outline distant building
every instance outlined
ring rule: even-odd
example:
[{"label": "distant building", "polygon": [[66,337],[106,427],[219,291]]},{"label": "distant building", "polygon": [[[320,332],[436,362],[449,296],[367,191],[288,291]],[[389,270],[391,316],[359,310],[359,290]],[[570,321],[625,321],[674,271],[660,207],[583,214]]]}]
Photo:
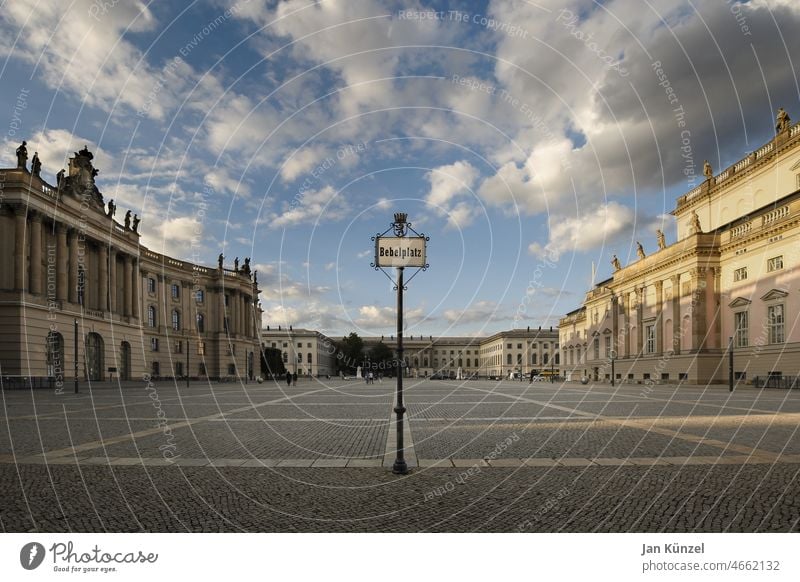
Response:
[{"label": "distant building", "polygon": [[[560,375],[560,353],[558,343],[558,330],[517,329],[499,332],[488,337],[428,336],[414,335],[404,336],[404,361],[408,376],[427,377],[435,374],[447,377],[457,377],[460,368],[462,376],[493,377],[508,377],[515,374],[529,375],[531,371],[547,375]],[[396,339],[392,336],[379,338],[364,338],[366,351],[381,340],[396,351]]]},{"label": "distant building", "polygon": [[28,172],[24,144],[18,151],[18,167],[0,171],[0,374],[6,382],[41,382],[44,378],[57,387],[74,376],[74,321],[78,322],[78,377],[92,380],[141,379],[147,374],[156,377],[255,377],[259,372],[258,328],[261,317],[257,282],[249,267],[234,269],[197,265],[148,250],[139,243],[138,217],[128,212],[122,225],[116,220],[114,203],[105,204],[95,184],[91,153],[86,147],[69,160],[69,173],[59,172],[57,187],[40,178],[38,159]]},{"label": "distant building", "polygon": [[266,348],[276,348],[281,350],[284,366],[287,371],[303,375],[319,376],[336,375],[336,349],[334,341],[319,332],[306,329],[277,326],[270,326],[261,330],[261,337],[262,345]]},{"label": "distant building", "polygon": [[673,214],[677,222],[677,242],[669,246],[661,244],[649,254],[624,267],[616,263],[614,275],[588,291],[581,306],[560,320],[559,328],[563,367],[567,377],[611,381],[611,357],[615,357],[615,380],[625,382],[664,382],[719,383],[728,381],[727,346],[732,337],[736,378],[797,376],[800,369],[800,285],[800,125],[791,125],[786,116],[780,120],[776,137],[752,153],[715,176],[708,165],[704,182],[679,198]]}]

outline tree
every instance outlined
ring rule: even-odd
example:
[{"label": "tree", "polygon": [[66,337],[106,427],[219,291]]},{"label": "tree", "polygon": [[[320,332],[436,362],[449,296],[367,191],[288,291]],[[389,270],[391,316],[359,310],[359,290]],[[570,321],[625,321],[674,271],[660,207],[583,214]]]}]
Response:
[{"label": "tree", "polygon": [[357,367],[362,365],[364,358],[364,351],[363,340],[354,332],[352,332],[337,343],[337,369],[349,373],[355,371]]},{"label": "tree", "polygon": [[280,375],[285,374],[285,369],[281,349],[263,346],[261,352],[261,372],[262,376],[267,377],[271,375]]},{"label": "tree", "polygon": [[367,354],[367,358],[370,369],[377,373],[388,375],[394,374],[395,360],[395,356],[393,350],[381,341],[372,347]]}]

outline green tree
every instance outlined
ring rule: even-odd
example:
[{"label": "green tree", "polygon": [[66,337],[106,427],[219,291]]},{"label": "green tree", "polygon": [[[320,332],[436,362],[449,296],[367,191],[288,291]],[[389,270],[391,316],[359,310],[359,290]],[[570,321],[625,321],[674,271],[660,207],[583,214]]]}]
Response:
[{"label": "green tree", "polygon": [[373,371],[385,375],[389,375],[394,374],[395,358],[393,350],[381,341],[379,342],[370,349],[367,355],[368,364]]},{"label": "green tree", "polygon": [[285,374],[285,367],[283,361],[281,349],[263,346],[261,352],[261,373],[263,377],[268,377],[271,375],[280,375]]},{"label": "green tree", "polygon": [[364,347],[363,340],[354,332],[352,332],[337,343],[337,369],[349,374],[353,373],[364,361]]}]

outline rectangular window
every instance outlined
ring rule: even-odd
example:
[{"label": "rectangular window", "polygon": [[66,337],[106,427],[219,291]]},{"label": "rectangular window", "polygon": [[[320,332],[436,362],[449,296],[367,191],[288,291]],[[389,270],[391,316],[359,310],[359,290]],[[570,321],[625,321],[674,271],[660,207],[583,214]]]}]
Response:
[{"label": "rectangular window", "polygon": [[520,343],[517,344],[517,349],[522,349],[522,344]]},{"label": "rectangular window", "polygon": [[656,349],[656,342],[655,325],[649,325],[645,327],[646,339],[646,353],[655,353]]},{"label": "rectangular window", "polygon": [[662,373],[661,376],[661,380],[669,380],[669,373]]},{"label": "rectangular window", "polygon": [[605,343],[605,357],[610,357],[611,353],[611,337],[607,335],[604,339]]},{"label": "rectangular window", "polygon": [[599,338],[594,338],[593,343],[593,351],[594,359],[599,359],[600,355]]},{"label": "rectangular window", "polygon": [[734,270],[734,282],[746,280],[747,278],[747,267],[744,267]]},{"label": "rectangular window", "polygon": [[183,353],[182,352],[182,348],[183,342],[181,341],[176,341],[174,344],[174,353],[179,354]]},{"label": "rectangular window", "polygon": [[176,284],[172,284],[171,287],[171,292],[172,298],[176,299],[180,297],[180,286]]},{"label": "rectangular window", "polygon": [[205,342],[203,341],[199,341],[201,342],[197,342],[197,354],[203,356],[201,355],[205,355]]},{"label": "rectangular window", "polygon": [[781,305],[768,306],[767,319],[767,324],[769,332],[769,344],[776,344],[785,342],[784,329],[784,324],[785,320],[784,313],[784,306]]},{"label": "rectangular window", "polygon": [[151,350],[154,351],[159,351],[159,339],[155,337],[151,337]]},{"label": "rectangular window", "polygon": [[768,271],[772,271],[779,270],[783,268],[783,255],[779,256],[768,259]]},{"label": "rectangular window", "polygon": [[147,289],[149,293],[155,293],[156,289],[156,282],[154,278],[148,278],[147,281]]},{"label": "rectangular window", "polygon": [[747,310],[740,312],[734,313],[734,346],[740,348],[748,346],[749,328],[749,318]]}]

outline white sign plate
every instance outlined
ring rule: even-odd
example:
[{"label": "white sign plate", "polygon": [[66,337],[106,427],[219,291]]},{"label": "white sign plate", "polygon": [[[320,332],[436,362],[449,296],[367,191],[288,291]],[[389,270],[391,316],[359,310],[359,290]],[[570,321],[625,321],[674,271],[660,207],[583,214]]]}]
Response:
[{"label": "white sign plate", "polygon": [[375,266],[386,268],[393,267],[424,267],[426,264],[426,242],[424,237],[376,237],[375,256]]}]

